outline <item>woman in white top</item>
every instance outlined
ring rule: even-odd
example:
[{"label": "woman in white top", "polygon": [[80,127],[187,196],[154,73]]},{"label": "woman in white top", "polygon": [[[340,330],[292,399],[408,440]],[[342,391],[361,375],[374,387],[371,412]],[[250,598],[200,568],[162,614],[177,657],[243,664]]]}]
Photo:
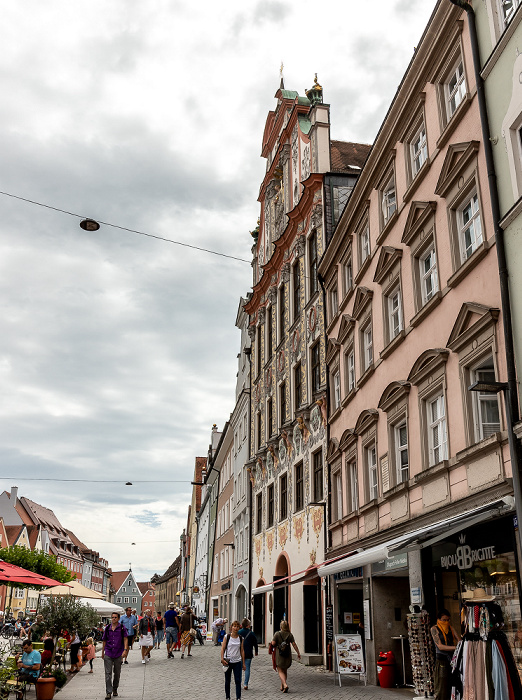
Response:
[{"label": "woman in white top", "polygon": [[225,690],[226,700],[230,700],[231,676],[233,672],[236,690],[236,700],[240,700],[241,696],[241,682],[242,670],[245,670],[245,662],[243,646],[243,638],[238,635],[241,624],[237,621],[232,621],[230,629],[230,633],[226,635],[223,641],[221,651],[221,662],[225,670]]}]

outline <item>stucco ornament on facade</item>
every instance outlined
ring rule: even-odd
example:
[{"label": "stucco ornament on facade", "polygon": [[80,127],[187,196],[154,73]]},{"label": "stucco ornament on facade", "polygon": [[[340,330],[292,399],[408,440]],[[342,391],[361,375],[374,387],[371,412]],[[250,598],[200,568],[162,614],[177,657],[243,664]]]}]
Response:
[{"label": "stucco ornament on facade", "polygon": [[319,543],[320,533],[323,525],[324,519],[324,509],[320,507],[316,507],[312,509],[310,514],[312,522],[312,527],[316,535],[317,543]]},{"label": "stucco ornament on facade", "polygon": [[312,410],[310,416],[310,424],[313,432],[316,433],[319,429],[321,425],[321,412],[319,406],[316,405]]},{"label": "stucco ornament on facade", "polygon": [[271,555],[274,544],[274,534],[273,530],[271,530],[267,532],[267,534],[266,539],[268,551],[269,551],[269,555]]},{"label": "stucco ornament on facade", "polygon": [[262,538],[263,537],[260,536],[256,537],[254,543],[254,547],[256,555],[259,564],[259,559],[261,554],[262,546]]},{"label": "stucco ornament on facade", "polygon": [[294,516],[293,523],[294,533],[299,545],[303,536],[304,532],[304,522],[302,514],[298,516]]},{"label": "stucco ornament on facade", "polygon": [[286,523],[281,524],[278,529],[279,543],[283,550],[285,546],[288,538],[288,523],[284,522]]},{"label": "stucco ornament on facade", "polygon": [[285,442],[281,439],[279,443],[279,458],[282,466],[286,466],[287,458],[287,451]]},{"label": "stucco ornament on facade", "polygon": [[[306,446],[310,438],[310,432],[307,426],[303,416],[297,416],[297,423],[296,427],[298,428],[304,444]],[[295,430],[294,433],[295,436]]]},{"label": "stucco ornament on facade", "polygon": [[293,441],[295,448],[296,457],[301,454],[303,444],[302,440],[302,436],[298,425],[296,424],[293,431]]}]

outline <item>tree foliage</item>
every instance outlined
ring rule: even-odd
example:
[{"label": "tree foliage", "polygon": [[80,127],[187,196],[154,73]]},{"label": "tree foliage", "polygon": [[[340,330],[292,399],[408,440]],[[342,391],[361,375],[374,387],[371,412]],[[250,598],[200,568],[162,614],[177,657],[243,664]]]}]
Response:
[{"label": "tree foliage", "polygon": [[83,640],[100,621],[100,616],[91,606],[82,604],[76,597],[68,595],[62,596],[49,596],[47,600],[39,607],[39,614],[43,615],[45,628],[49,630],[53,638],[57,639],[63,629],[71,630],[76,629],[80,638]]},{"label": "tree foliage", "polygon": [[[56,557],[41,551],[31,550],[21,546],[14,546],[10,548],[0,548],[0,559],[8,563],[21,567],[30,571],[53,579],[61,583],[65,583],[75,579],[66,567],[56,561]],[[18,588],[35,588],[35,585],[20,584],[14,584]]]}]

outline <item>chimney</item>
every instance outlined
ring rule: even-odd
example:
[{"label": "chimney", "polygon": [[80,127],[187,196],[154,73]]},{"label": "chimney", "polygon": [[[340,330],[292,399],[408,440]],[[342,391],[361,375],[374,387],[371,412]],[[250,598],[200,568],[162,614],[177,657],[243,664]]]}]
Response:
[{"label": "chimney", "polygon": [[14,486],[12,488],[11,486],[10,499],[13,503],[13,507],[17,506],[16,505],[18,491],[18,487]]}]

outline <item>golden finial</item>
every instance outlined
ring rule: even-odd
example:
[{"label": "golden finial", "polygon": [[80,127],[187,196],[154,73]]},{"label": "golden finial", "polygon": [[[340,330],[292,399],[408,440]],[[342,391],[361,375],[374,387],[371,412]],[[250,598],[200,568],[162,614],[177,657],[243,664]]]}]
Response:
[{"label": "golden finial", "polygon": [[322,91],[323,88],[322,87],[318,82],[317,73],[315,73],[314,82],[314,88]]}]

